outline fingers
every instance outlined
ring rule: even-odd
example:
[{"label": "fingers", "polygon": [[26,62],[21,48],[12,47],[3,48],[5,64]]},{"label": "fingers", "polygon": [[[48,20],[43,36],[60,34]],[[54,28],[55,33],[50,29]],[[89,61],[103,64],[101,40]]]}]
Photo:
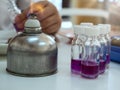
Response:
[{"label": "fingers", "polygon": [[56,8],[53,4],[49,3],[48,3],[47,7],[43,8],[43,11],[38,10],[36,13],[35,11],[35,13],[40,21],[44,20],[45,19],[50,16],[55,15],[53,14],[58,14],[58,12]]},{"label": "fingers", "polygon": [[27,16],[26,15],[22,13],[22,14],[17,15],[15,19],[15,23],[18,24],[22,22],[27,19]]},{"label": "fingers", "polygon": [[14,25],[15,29],[19,32],[19,31],[23,31],[25,22],[27,20],[25,20],[20,23],[15,23]]},{"label": "fingers", "polygon": [[54,33],[58,32],[59,29],[61,25],[61,17],[60,17],[58,12],[56,8],[53,4],[49,3],[48,3],[47,7],[45,7],[43,12],[39,11],[37,12],[36,10],[35,14],[36,14],[38,19],[39,19],[40,22],[42,27],[42,31],[45,33],[50,34],[56,34]]},{"label": "fingers", "polygon": [[43,29],[47,28],[54,24],[58,23],[60,21],[57,14],[50,16],[40,22]]},{"label": "fingers", "polygon": [[57,33],[61,25],[62,24],[58,22],[46,28],[43,28],[42,30],[44,33],[51,34],[53,35]]}]

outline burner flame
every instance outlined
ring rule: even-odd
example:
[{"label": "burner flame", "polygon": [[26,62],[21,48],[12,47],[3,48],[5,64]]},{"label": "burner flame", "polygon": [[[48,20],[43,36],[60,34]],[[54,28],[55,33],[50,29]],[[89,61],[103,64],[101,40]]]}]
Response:
[{"label": "burner flame", "polygon": [[38,11],[42,13],[44,10],[43,5],[38,4],[40,3],[35,3],[31,2],[30,5],[30,13],[33,13]]}]

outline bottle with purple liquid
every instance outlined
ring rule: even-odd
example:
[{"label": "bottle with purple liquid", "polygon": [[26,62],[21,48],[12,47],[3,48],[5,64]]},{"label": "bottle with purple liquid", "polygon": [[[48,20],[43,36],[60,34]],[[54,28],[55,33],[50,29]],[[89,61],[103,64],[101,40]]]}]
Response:
[{"label": "bottle with purple liquid", "polygon": [[106,31],[104,28],[103,24],[99,24],[98,27],[100,30],[100,34],[99,38],[98,36],[101,47],[100,52],[100,59],[99,72],[101,74],[105,72],[106,66],[106,60],[107,46],[107,42],[104,35],[105,35]]},{"label": "bottle with purple liquid", "polygon": [[99,40],[101,45],[100,56],[100,62],[99,73],[101,74],[105,72],[106,68],[108,65],[110,61],[110,49],[111,45],[110,40],[110,36],[108,34],[110,29],[110,25],[106,24],[99,24],[98,26],[100,29],[100,33]]},{"label": "bottle with purple liquid", "polygon": [[85,52],[83,56],[84,58],[81,62],[81,76],[87,78],[94,79],[92,78],[97,78],[99,74],[99,58],[100,44],[97,38],[98,34],[99,36],[99,31],[97,27],[95,26],[91,26],[87,27],[84,27],[86,38],[87,36],[87,41],[86,39],[84,46],[85,44],[85,49],[84,47]]},{"label": "bottle with purple liquid", "polygon": [[74,28],[75,37],[72,42],[72,46],[71,53],[72,51],[71,65],[71,69],[72,73],[76,74],[80,74],[81,72],[81,62],[83,54],[83,35],[82,37],[83,32],[82,27],[79,25],[75,25]]},{"label": "bottle with purple liquid", "polygon": [[109,24],[105,24],[106,28],[106,31],[105,38],[107,42],[107,46],[106,57],[106,68],[109,68],[110,58],[111,46],[111,40],[110,35],[109,35],[111,30],[111,26]]},{"label": "bottle with purple liquid", "polygon": [[78,35],[75,35],[75,37],[72,42],[71,53],[72,51],[71,55],[72,53],[71,62],[71,69],[72,73],[76,74],[80,74],[80,73],[81,60],[79,58],[79,44]]}]

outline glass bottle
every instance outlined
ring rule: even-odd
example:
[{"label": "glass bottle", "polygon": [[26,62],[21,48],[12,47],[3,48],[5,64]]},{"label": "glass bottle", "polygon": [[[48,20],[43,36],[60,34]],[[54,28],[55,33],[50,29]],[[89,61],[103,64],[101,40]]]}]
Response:
[{"label": "glass bottle", "polygon": [[96,26],[92,26],[90,27],[84,27],[86,38],[87,36],[87,40],[85,42],[85,47],[84,60],[81,61],[81,76],[88,78],[92,78],[91,79],[93,78],[97,78],[99,74],[99,58],[100,44],[97,38],[97,37],[99,34],[99,30]]},{"label": "glass bottle", "polygon": [[110,36],[111,26],[108,24],[102,24],[104,25],[103,28],[104,26],[106,33],[105,31],[105,36],[104,36],[106,40],[107,44],[106,51],[106,67],[108,68],[109,67],[110,59],[111,46],[111,40]]},{"label": "glass bottle", "polygon": [[106,63],[107,57],[106,58],[107,50],[107,42],[105,38],[106,30],[104,25],[103,24],[99,24],[98,27],[100,29],[100,33],[99,40],[101,46],[100,53],[100,60],[99,73],[101,74],[105,72],[106,67]]},{"label": "glass bottle", "polygon": [[79,45],[78,32],[75,31],[78,31],[74,29],[74,32],[75,36],[73,40],[72,41],[71,54],[72,58],[71,56],[71,72],[75,74],[80,74],[81,69],[80,65],[81,67],[81,62],[79,58],[79,53],[80,53],[79,49]]}]

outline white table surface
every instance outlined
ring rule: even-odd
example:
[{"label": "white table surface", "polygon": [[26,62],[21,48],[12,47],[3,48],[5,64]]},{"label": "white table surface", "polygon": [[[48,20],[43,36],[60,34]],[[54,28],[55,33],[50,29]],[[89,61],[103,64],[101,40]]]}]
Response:
[{"label": "white table surface", "polygon": [[50,76],[42,77],[24,77],[14,76],[7,73],[5,69],[6,69],[6,59],[2,57],[0,57],[0,90],[120,90],[120,65],[116,63],[111,62],[109,70],[104,74],[99,76],[97,79],[89,79],[81,78],[81,77],[76,75],[72,75],[70,69],[70,46],[66,45],[63,46],[62,43],[60,46],[59,44],[58,57],[58,73]]}]

